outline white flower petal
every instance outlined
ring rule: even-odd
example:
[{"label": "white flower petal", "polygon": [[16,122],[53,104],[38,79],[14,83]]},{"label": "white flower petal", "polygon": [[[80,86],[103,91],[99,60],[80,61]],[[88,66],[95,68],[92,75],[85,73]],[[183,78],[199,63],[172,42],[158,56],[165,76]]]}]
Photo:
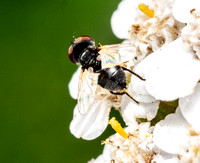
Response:
[{"label": "white flower petal", "polygon": [[196,11],[193,11],[192,14],[192,18],[187,22],[187,26],[184,27],[182,31],[181,37],[183,40],[185,47],[186,48],[190,49],[195,52],[199,59],[200,59],[200,43],[199,45],[200,39],[199,37],[200,33],[200,10]]},{"label": "white flower petal", "polygon": [[82,138],[88,140],[94,139],[100,135],[101,135],[103,131],[104,131],[108,124],[110,108],[106,105],[100,101],[95,100],[97,101],[90,106],[90,108],[86,114],[81,114],[79,111],[77,106],[75,107],[74,112],[73,120],[71,121],[70,128],[71,133],[78,138]]},{"label": "white flower petal", "polygon": [[[102,155],[103,155],[104,159],[108,161],[111,161],[112,160],[114,156],[112,154],[113,150],[111,145],[109,144],[105,144]],[[111,135],[111,137],[112,137],[112,136]]]},{"label": "white flower petal", "polygon": [[[129,126],[124,130],[130,135],[126,140],[117,133],[111,136],[107,139],[105,140],[105,144],[104,148],[103,153],[104,154],[100,155],[100,160],[102,160],[102,162],[112,162],[112,160],[115,162],[122,162],[126,163],[133,162],[138,162],[143,163],[147,160],[148,160],[150,155],[154,153],[152,152],[150,146],[153,144],[152,139],[152,133],[150,128],[149,127],[150,123],[141,123],[143,124],[133,126]],[[98,156],[97,161],[99,158]]]},{"label": "white flower petal", "polygon": [[127,96],[123,96],[122,100],[121,111],[122,116],[127,125],[132,125],[136,123],[135,120],[136,116],[138,118],[146,118],[150,121],[151,120],[156,116],[158,108],[159,108],[159,102],[157,101],[150,103],[140,103],[138,104],[136,103],[131,99]]},{"label": "white flower petal", "polygon": [[137,124],[136,120],[135,119],[136,116],[135,115],[134,109],[136,109],[135,107],[137,104],[136,105],[134,101],[132,102],[129,97],[128,98],[125,94],[122,98],[121,107],[121,112],[124,122],[125,120],[126,125],[130,125]]},{"label": "white flower petal", "polygon": [[155,143],[158,147],[166,152],[174,154],[178,154],[180,150],[182,145],[186,142],[187,138],[187,136],[186,136],[188,131],[186,127],[189,126],[189,125],[182,115],[180,110],[178,107],[175,114],[170,114],[163,120],[157,123],[154,130],[153,135],[154,133],[154,141]]},{"label": "white flower petal", "polygon": [[148,121],[152,120],[156,116],[158,108],[159,108],[159,102],[157,101],[150,103],[141,103],[137,106],[139,106],[137,110],[135,110],[135,113],[137,117],[147,118]]},{"label": "white flower petal", "polygon": [[79,76],[81,71],[81,67],[79,67],[73,75],[70,81],[68,86],[69,88],[69,92],[72,98],[77,99],[78,92],[78,88]]},{"label": "white flower petal", "polygon": [[110,161],[106,161],[103,156],[103,154],[99,155],[96,159],[91,159],[93,160],[88,161],[88,163],[110,163]]},{"label": "white flower petal", "polygon": [[[113,32],[118,38],[123,38],[121,39],[128,38],[128,31],[132,24],[132,20],[136,13],[135,4],[135,2],[131,0],[123,0],[119,5],[117,10],[113,13],[111,20],[111,25]],[[133,6],[133,8],[129,7],[132,6]]]},{"label": "white flower petal", "polygon": [[[140,123],[138,127],[139,127],[140,131],[138,136],[140,140],[144,140],[147,139],[147,136],[151,130],[150,127],[150,122],[143,122],[145,123]],[[144,148],[143,150],[145,150]]]},{"label": "white flower petal", "polygon": [[183,97],[191,93],[192,93],[193,89],[197,83],[200,78],[200,61],[196,58],[194,53],[190,51],[184,51],[182,45],[183,44],[181,39],[177,39],[171,43],[162,47],[158,50],[148,56],[142,61],[139,63],[135,69],[135,73],[136,72],[143,76],[146,80],[146,90],[154,97],[159,100],[167,101],[171,101],[176,99],[180,97]]},{"label": "white flower petal", "polygon": [[188,21],[192,16],[190,12],[193,9],[198,9],[196,10],[200,9],[200,5],[199,0],[176,0],[174,5],[173,8],[173,15],[175,18],[177,20],[183,23],[187,23]]},{"label": "white flower petal", "polygon": [[179,160],[175,155],[174,158],[172,154],[172,157],[169,153],[168,155],[170,156],[166,156],[170,158],[164,158],[166,157],[160,154],[156,154],[158,155],[155,155],[152,161],[154,163],[154,162],[157,163],[178,163],[179,161]]},{"label": "white flower petal", "polygon": [[[111,20],[111,26],[114,34],[119,38],[123,39],[128,38],[128,32],[132,24],[138,23],[135,20],[135,18],[138,14],[138,4],[143,2],[144,1],[144,3],[147,3],[147,0],[133,1],[134,0],[123,0],[119,5],[117,9],[113,14]],[[147,19],[148,17],[142,13],[145,17]]]},{"label": "white flower petal", "polygon": [[195,89],[195,91],[190,95],[182,98],[180,99],[179,100],[179,105],[182,113],[185,118],[192,126],[195,130],[200,131],[200,84],[199,83]]},{"label": "white flower petal", "polygon": [[[134,98],[136,100],[139,102],[140,102],[148,103],[153,102],[157,100],[147,92],[146,89],[145,85],[146,83],[147,82],[143,81],[134,75],[132,75],[130,84],[129,85],[128,90],[127,90]],[[138,69],[133,70],[138,72],[136,73],[139,74],[141,76],[143,76],[142,72]]]}]

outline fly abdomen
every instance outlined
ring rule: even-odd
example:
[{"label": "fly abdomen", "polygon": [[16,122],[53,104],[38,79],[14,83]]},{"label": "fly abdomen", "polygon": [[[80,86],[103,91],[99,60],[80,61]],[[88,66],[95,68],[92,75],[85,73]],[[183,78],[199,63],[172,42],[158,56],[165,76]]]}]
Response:
[{"label": "fly abdomen", "polygon": [[98,78],[98,84],[102,87],[109,90],[110,91],[119,91],[124,89],[125,87],[126,89],[126,78],[125,74],[123,70],[120,66],[114,66],[110,68],[106,68],[102,70],[101,70],[100,74]]}]

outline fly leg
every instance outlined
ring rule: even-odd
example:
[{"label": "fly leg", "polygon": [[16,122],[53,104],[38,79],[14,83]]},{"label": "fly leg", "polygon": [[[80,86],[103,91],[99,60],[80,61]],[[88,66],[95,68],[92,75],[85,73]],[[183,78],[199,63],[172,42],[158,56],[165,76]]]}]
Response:
[{"label": "fly leg", "polygon": [[140,79],[144,81],[146,80],[140,76],[136,73],[124,67],[121,67],[122,69],[131,73]]},{"label": "fly leg", "polygon": [[124,95],[125,94],[133,100],[138,104],[140,103],[134,99],[125,89],[124,91],[116,92],[110,91],[111,94],[118,95]]}]

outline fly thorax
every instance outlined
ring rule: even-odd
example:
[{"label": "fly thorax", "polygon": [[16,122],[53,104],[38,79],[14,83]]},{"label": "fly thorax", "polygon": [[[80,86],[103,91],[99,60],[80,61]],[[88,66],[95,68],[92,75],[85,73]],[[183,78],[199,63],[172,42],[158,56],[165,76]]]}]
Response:
[{"label": "fly thorax", "polygon": [[81,65],[86,68],[90,67],[91,61],[92,60],[94,60],[95,56],[95,54],[88,49],[85,49],[80,56],[79,60],[80,60]]},{"label": "fly thorax", "polygon": [[90,67],[92,67],[94,71],[95,72],[99,72],[101,69],[101,61],[97,60],[98,53],[97,53],[95,49],[88,47],[90,48],[85,49],[80,56],[80,58],[79,59],[81,64],[83,68],[88,69]]}]

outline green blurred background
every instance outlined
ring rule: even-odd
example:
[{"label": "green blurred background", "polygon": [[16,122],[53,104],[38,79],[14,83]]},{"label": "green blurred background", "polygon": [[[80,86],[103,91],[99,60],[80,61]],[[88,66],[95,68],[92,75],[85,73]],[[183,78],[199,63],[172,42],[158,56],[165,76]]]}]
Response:
[{"label": "green blurred background", "polygon": [[112,34],[110,23],[111,16],[120,1],[121,0],[86,0],[82,1],[74,0],[36,0],[32,1],[22,0],[0,0],[0,60],[1,58],[0,71],[1,76],[0,83],[1,87],[0,96],[0,162],[3,163],[41,163],[47,163],[86,162],[93,157],[95,158],[102,153],[103,146],[99,143],[114,131],[109,126],[101,137],[92,141],[86,141],[81,139],[77,139],[70,134],[69,127],[76,101],[69,97],[68,84],[73,73],[77,68],[77,66],[69,62],[67,55],[67,51],[74,36],[85,35],[89,35],[102,44],[109,44],[122,42]]}]

